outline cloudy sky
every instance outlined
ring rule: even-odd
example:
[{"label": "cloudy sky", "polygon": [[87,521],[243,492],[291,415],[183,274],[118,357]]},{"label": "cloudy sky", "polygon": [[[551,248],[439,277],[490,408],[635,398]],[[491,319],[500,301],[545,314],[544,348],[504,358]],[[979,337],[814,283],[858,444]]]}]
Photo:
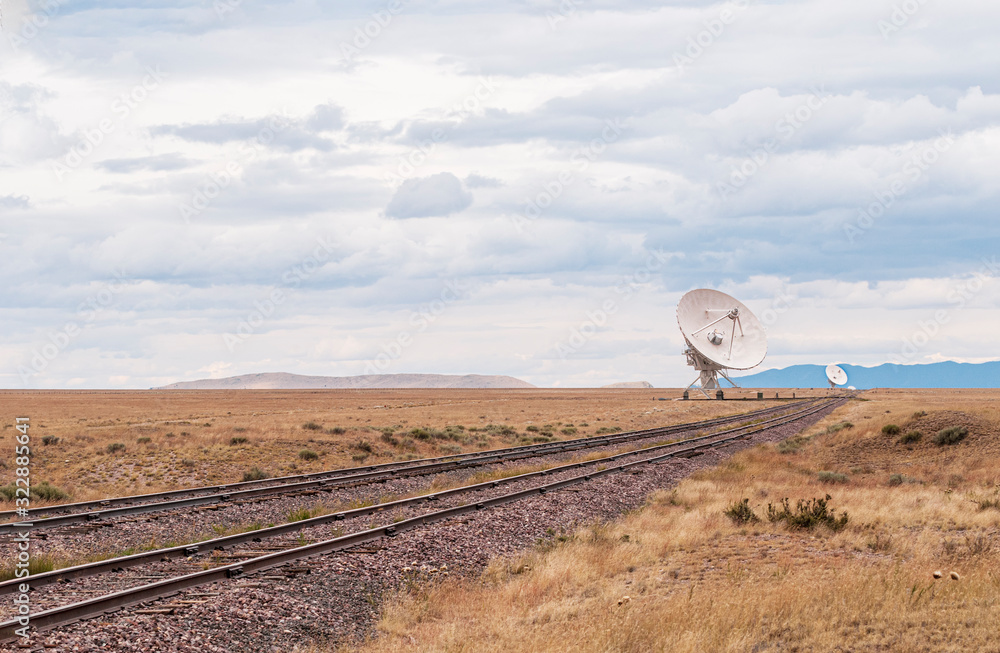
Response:
[{"label": "cloudy sky", "polygon": [[685,291],[706,286],[736,295],[755,311],[768,328],[769,350],[763,369],[797,364],[974,361],[1000,358],[1000,225],[996,218],[1000,156],[1000,6],[985,0],[899,0],[676,2],[588,0],[390,0],[345,2],[222,0],[4,0],[0,61],[0,388],[144,388],[176,381],[266,371],[332,375],[415,372],[509,374],[545,387],[591,386],[645,379],[658,386],[687,385],[696,374],[685,366],[674,306]]}]

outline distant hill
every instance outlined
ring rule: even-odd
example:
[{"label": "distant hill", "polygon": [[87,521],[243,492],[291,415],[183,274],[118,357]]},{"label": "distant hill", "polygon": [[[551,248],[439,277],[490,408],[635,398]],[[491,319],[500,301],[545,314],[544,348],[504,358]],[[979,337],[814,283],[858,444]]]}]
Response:
[{"label": "distant hill", "polygon": [[[844,364],[840,365],[848,374],[848,384],[860,389],[881,388],[1000,388],[1000,361],[975,364],[946,361],[941,363],[907,365],[885,364],[875,367],[866,367]],[[816,388],[829,386],[825,374],[825,365],[798,365],[781,369],[769,370],[755,374],[734,378],[741,386],[752,388]]]},{"label": "distant hill", "polygon": [[170,384],[157,389],[316,389],[419,388],[439,389],[444,388],[486,389],[491,388],[533,388],[537,386],[509,376],[483,375],[394,374],[349,376],[345,377],[309,376],[284,373],[257,373],[217,379],[207,379]]},{"label": "distant hill", "polygon": [[602,389],[635,389],[654,388],[651,383],[644,381],[639,381],[635,382],[620,382],[601,386]]}]

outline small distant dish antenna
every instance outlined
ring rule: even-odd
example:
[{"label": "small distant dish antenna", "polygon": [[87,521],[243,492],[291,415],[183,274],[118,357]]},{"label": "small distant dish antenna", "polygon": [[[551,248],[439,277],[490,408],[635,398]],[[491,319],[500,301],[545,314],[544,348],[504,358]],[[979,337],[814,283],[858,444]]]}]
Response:
[{"label": "small distant dish antenna", "polygon": [[677,308],[678,323],[687,345],[685,352],[687,363],[699,371],[699,378],[689,385],[688,390],[700,382],[700,391],[708,397],[706,390],[719,388],[719,375],[735,387],[740,387],[726,374],[729,369],[746,370],[757,366],[763,361],[767,350],[766,335],[761,323],[745,305],[725,293],[708,289],[697,289],[686,293],[681,299]]},{"label": "small distant dish antenna", "polygon": [[856,387],[852,385],[853,386],[848,386],[847,389],[852,391],[856,391],[857,389]]},{"label": "small distant dish antenna", "polygon": [[840,366],[831,364],[826,369],[826,375],[832,389],[845,384],[846,384],[848,380],[847,374]]}]

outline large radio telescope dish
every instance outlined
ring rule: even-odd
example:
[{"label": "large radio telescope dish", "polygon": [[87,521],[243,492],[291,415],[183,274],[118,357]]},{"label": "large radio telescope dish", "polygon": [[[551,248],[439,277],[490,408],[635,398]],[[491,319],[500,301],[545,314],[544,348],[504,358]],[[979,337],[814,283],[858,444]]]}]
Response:
[{"label": "large radio telescope dish", "polygon": [[682,297],[677,308],[678,323],[687,345],[685,352],[688,364],[700,372],[699,377],[688,388],[700,381],[702,392],[719,387],[719,374],[735,387],[739,387],[726,373],[727,369],[747,370],[757,366],[763,361],[767,351],[766,334],[760,322],[746,306],[734,298],[724,293],[708,289],[697,289],[689,292]]},{"label": "large radio telescope dish", "polygon": [[826,367],[826,376],[832,388],[846,384],[848,380],[848,377],[846,373],[840,366],[833,364]]}]

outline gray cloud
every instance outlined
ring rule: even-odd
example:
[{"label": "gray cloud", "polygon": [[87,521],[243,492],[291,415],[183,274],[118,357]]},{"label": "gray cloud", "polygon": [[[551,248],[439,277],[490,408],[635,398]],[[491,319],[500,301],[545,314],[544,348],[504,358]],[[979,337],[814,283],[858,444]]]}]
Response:
[{"label": "gray cloud", "polygon": [[194,162],[176,153],[170,153],[155,156],[125,159],[110,159],[99,162],[98,167],[111,173],[126,174],[141,171],[172,171],[184,169],[193,166]]},{"label": "gray cloud", "polygon": [[445,216],[462,211],[472,204],[472,195],[464,189],[460,180],[452,173],[444,172],[432,176],[405,181],[399,188],[385,209],[386,216],[394,218],[409,218]]},{"label": "gray cloud", "polygon": [[223,144],[235,141],[250,141],[273,148],[292,152],[311,148],[325,153],[334,149],[336,145],[329,137],[318,136],[322,132],[338,131],[344,127],[342,110],[333,104],[318,105],[310,115],[303,119],[298,119],[287,116],[273,115],[255,120],[225,120],[211,123],[176,125],[161,125],[151,128],[153,136],[174,136],[186,141],[213,144]]}]

